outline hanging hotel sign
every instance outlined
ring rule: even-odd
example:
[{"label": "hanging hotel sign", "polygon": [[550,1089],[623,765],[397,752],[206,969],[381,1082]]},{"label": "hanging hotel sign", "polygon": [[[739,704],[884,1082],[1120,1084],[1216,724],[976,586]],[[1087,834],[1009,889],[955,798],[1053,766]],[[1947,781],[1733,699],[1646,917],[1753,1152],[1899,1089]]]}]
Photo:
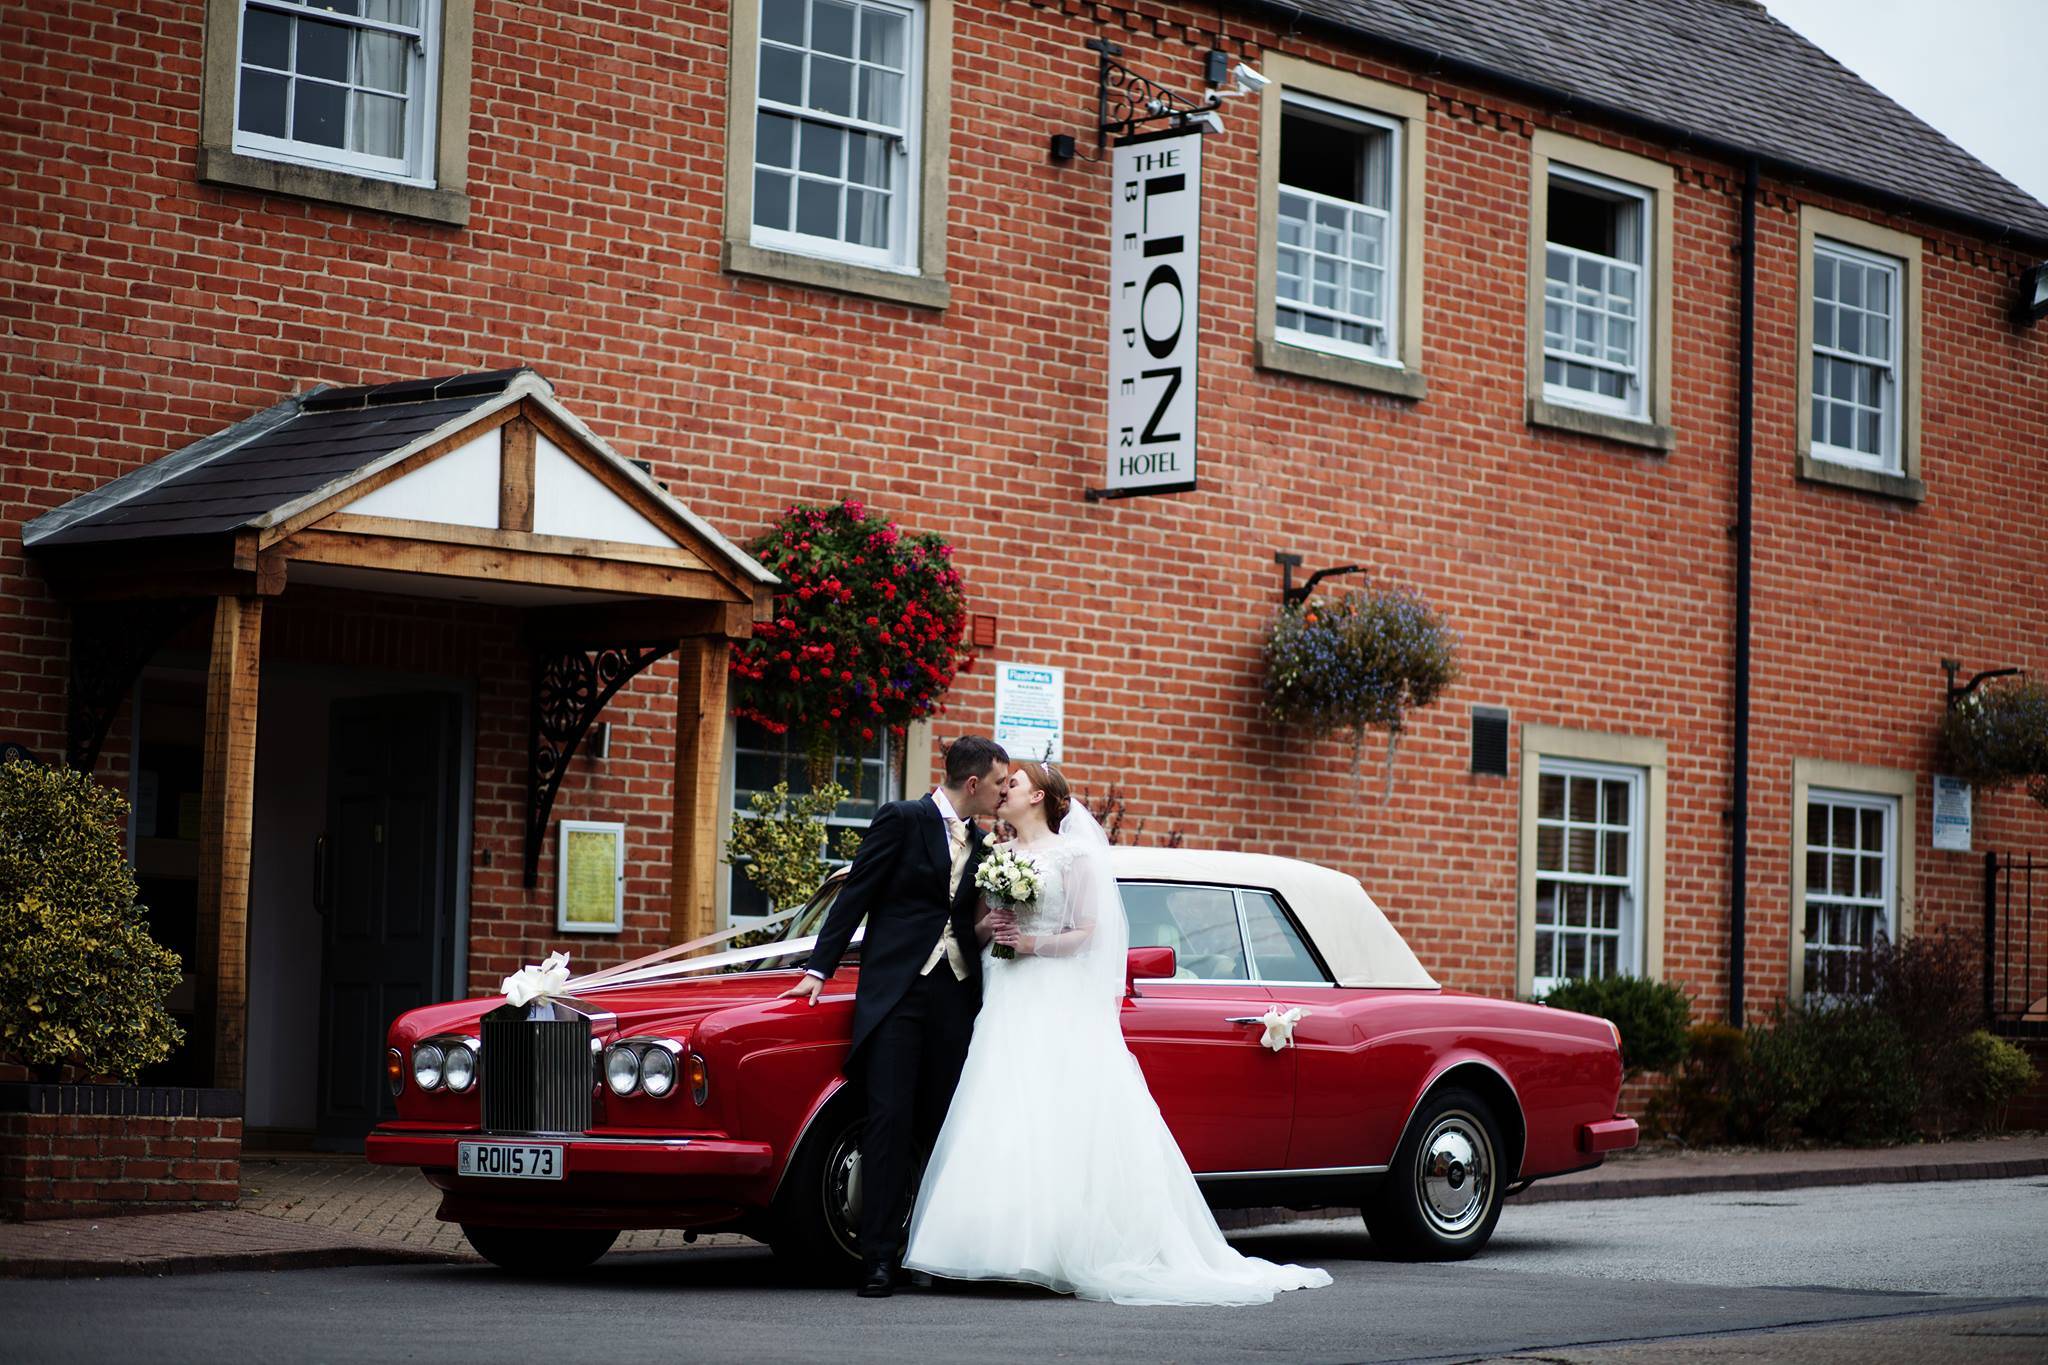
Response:
[{"label": "hanging hotel sign", "polygon": [[1115,497],[1188,491],[1196,487],[1199,240],[1201,184],[1201,134],[1193,129],[1127,140],[1112,148],[1112,183],[1108,440],[1105,487],[1090,497]]}]

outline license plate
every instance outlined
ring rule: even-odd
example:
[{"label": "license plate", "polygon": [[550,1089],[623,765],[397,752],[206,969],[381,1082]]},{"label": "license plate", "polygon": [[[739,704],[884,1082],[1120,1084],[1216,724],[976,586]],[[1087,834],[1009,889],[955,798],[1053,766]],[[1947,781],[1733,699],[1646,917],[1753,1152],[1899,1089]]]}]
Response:
[{"label": "license plate", "polygon": [[563,1178],[563,1146],[552,1145],[471,1142],[458,1143],[458,1175],[479,1177],[559,1180]]}]

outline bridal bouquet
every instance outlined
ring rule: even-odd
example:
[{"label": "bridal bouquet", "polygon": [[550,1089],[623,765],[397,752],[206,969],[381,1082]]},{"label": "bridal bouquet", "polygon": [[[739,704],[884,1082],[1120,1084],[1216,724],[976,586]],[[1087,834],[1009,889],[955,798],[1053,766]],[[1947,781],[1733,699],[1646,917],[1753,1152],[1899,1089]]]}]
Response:
[{"label": "bridal bouquet", "polygon": [[[1031,905],[1040,894],[1040,875],[1034,861],[1015,850],[998,848],[984,858],[976,869],[975,883],[992,905],[1013,911]],[[990,949],[994,957],[1008,959],[1016,956],[1013,948],[999,944]]]}]

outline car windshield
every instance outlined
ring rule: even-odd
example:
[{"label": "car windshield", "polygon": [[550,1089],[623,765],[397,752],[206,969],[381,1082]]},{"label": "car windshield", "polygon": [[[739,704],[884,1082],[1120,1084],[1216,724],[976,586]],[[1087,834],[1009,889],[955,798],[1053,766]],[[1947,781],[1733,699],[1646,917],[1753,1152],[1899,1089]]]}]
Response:
[{"label": "car windshield", "polygon": [[[792,944],[789,953],[768,955],[754,961],[733,964],[728,970],[739,971],[776,970],[799,964],[810,952],[810,942],[820,931],[844,881],[842,875],[827,880],[801,909],[789,919],[738,935],[725,946],[729,950],[764,947],[779,943]],[[842,956],[841,962],[858,962],[859,945],[856,941]]]}]

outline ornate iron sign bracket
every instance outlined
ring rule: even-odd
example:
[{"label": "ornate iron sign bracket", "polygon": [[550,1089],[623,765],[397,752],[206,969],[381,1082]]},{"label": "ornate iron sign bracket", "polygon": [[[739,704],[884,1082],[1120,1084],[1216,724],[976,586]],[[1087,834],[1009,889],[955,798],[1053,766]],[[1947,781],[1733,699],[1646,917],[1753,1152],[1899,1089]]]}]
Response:
[{"label": "ornate iron sign bracket", "polygon": [[539,862],[552,810],[566,768],[595,719],[619,689],[653,663],[678,648],[677,640],[587,648],[540,649],[536,652],[532,711],[528,803],[523,885],[530,889],[537,884]]},{"label": "ornate iron sign bracket", "polygon": [[171,599],[81,604],[73,609],[67,713],[66,761],[77,771],[91,773],[118,709],[149,660],[207,604],[205,599]]},{"label": "ornate iron sign bracket", "polygon": [[1173,128],[1183,126],[1195,117],[1220,109],[1224,100],[1221,92],[1212,93],[1205,101],[1177,93],[1137,73],[1118,60],[1124,49],[1104,39],[1087,39],[1086,46],[1099,54],[1098,79],[1098,150],[1106,147],[1110,136],[1130,136],[1149,124],[1168,121]]}]

